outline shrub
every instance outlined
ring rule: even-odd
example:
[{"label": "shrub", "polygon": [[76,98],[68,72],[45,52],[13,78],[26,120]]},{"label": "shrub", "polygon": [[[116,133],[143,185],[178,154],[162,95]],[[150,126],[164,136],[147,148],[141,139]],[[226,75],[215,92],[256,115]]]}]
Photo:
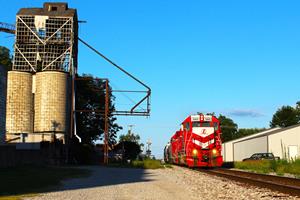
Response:
[{"label": "shrub", "polygon": [[286,160],[270,160],[272,161],[266,160],[255,161],[235,162],[234,164],[235,168],[252,171],[260,173],[267,173],[274,172],[278,175],[283,175],[286,173],[292,174],[298,176],[300,176],[300,159],[295,159],[297,160],[292,160],[289,162]]},{"label": "shrub", "polygon": [[289,165],[286,166],[286,173],[288,173],[296,175],[298,175],[299,177],[300,173],[300,159],[296,159],[295,161],[291,161],[289,164]]},{"label": "shrub", "polygon": [[251,161],[239,162],[235,162],[235,168],[243,169],[246,170],[255,171],[259,173],[266,173],[270,172],[271,166],[269,161],[263,160],[261,161]]},{"label": "shrub", "polygon": [[162,167],[161,162],[158,160],[144,160],[144,168],[147,169],[157,169]]},{"label": "shrub", "polygon": [[144,164],[143,161],[135,160],[133,161],[132,162],[132,166],[136,168],[144,168]]},{"label": "shrub", "polygon": [[152,169],[157,169],[162,167],[162,166],[159,160],[152,160],[149,159],[141,161],[136,160],[132,161],[132,166],[137,168]]}]

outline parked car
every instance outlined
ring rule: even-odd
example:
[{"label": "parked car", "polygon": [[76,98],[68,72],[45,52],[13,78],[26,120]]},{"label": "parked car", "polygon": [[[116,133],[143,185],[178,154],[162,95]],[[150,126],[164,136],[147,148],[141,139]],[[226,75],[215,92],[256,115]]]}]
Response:
[{"label": "parked car", "polygon": [[244,161],[259,160],[279,160],[279,157],[276,157],[272,154],[274,153],[257,153],[253,154],[250,158],[246,158],[242,160]]}]

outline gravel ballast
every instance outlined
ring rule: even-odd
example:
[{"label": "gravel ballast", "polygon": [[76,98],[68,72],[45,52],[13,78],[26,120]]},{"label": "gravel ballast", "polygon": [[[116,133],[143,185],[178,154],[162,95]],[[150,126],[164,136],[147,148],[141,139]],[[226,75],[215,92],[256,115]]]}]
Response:
[{"label": "gravel ballast", "polygon": [[182,199],[186,200],[213,199],[299,199],[299,198],[256,187],[246,185],[218,177],[212,176],[185,168],[175,166],[172,168],[152,170],[118,168],[92,167],[86,167],[93,172],[91,176],[87,178],[73,179],[64,181],[61,188],[57,191],[53,192],[44,193],[33,198],[25,198],[28,199],[62,200],[73,199],[82,199],[95,200],[102,199],[131,200],[135,199],[172,200]]}]

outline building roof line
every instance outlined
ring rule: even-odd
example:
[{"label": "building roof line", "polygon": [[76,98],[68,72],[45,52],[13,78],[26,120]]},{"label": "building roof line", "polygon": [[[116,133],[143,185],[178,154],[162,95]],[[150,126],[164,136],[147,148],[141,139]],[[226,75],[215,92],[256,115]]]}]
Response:
[{"label": "building roof line", "polygon": [[265,134],[269,132],[271,132],[277,130],[281,130],[281,129],[280,127],[276,127],[274,128],[270,128],[260,132],[256,133],[252,135],[248,135],[240,138],[234,139],[223,143],[235,142],[239,142],[237,141],[248,139],[254,137],[261,136],[259,135]]},{"label": "building roof line", "polygon": [[255,136],[242,140],[240,140],[232,143],[236,144],[235,143],[243,142],[249,140],[258,138],[267,136],[275,134],[281,132],[291,129],[295,128],[300,127],[300,124],[295,124],[297,125],[294,125],[287,127],[282,128],[274,130],[270,132],[265,133],[260,135]]}]

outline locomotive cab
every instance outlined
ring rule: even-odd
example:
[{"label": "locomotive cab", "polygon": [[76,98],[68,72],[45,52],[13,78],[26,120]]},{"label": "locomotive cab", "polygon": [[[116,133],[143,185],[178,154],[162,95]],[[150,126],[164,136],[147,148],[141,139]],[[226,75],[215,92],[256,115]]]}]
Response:
[{"label": "locomotive cab", "polygon": [[199,114],[195,115],[191,115],[182,122],[180,131],[177,131],[175,135],[172,137],[171,144],[172,148],[177,149],[172,152],[172,157],[175,157],[175,163],[188,165],[190,167],[212,167],[221,166],[223,161],[221,154],[221,144],[220,133],[221,135],[220,125],[218,119],[212,115],[208,115]]}]

